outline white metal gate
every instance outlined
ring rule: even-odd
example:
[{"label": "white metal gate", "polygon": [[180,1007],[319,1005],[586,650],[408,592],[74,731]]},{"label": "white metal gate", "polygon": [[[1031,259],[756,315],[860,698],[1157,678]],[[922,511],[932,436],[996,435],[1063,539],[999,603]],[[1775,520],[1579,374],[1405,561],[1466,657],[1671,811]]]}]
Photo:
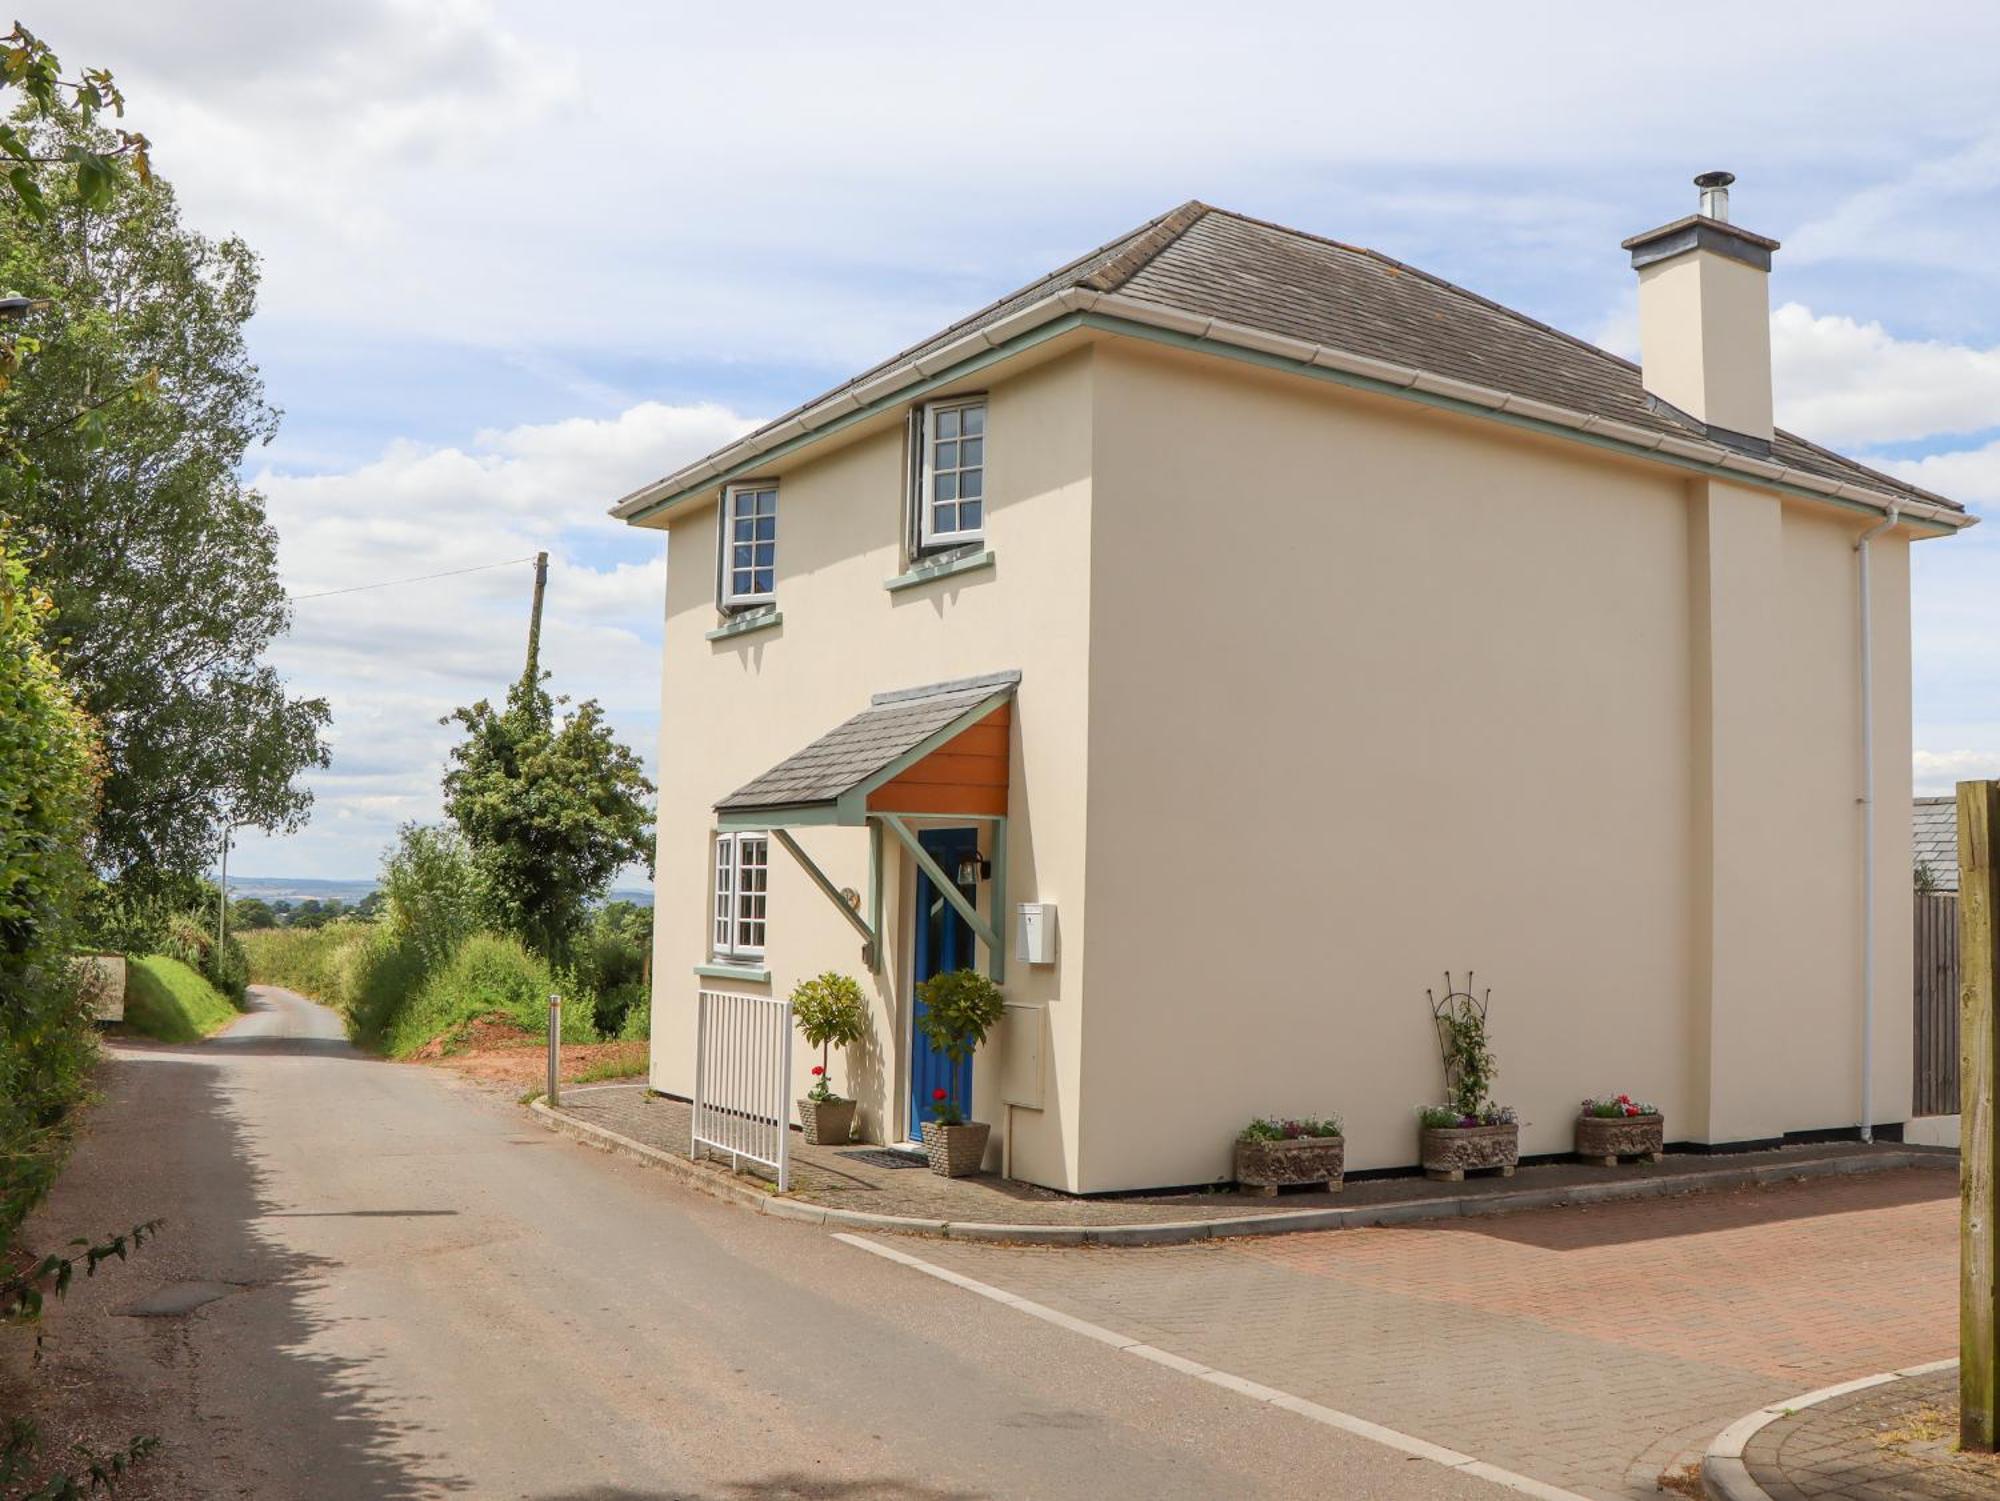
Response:
[{"label": "white metal gate", "polygon": [[745,1159],[773,1170],[780,1193],[789,1191],[789,1093],[791,1073],[792,1009],[790,1001],[730,992],[701,990],[698,997],[697,1052],[693,1105],[691,1157],[699,1159],[706,1149],[728,1154],[735,1168]]}]

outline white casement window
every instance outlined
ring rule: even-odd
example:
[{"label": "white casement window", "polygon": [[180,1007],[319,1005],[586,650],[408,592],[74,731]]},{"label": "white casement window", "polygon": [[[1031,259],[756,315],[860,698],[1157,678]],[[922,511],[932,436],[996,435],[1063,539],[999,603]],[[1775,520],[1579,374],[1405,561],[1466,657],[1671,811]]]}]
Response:
[{"label": "white casement window", "polygon": [[778,493],[775,483],[727,486],[722,503],[719,572],[719,604],[725,609],[772,602],[775,598],[775,557]]},{"label": "white casement window", "polygon": [[716,959],[761,959],[765,949],[768,859],[768,837],[761,833],[723,833],[716,837],[712,949]]},{"label": "white casement window", "polygon": [[921,426],[921,470],[918,500],[918,540],[921,548],[927,549],[981,541],[983,534],[985,484],[986,400],[982,397],[931,403],[924,408]]}]

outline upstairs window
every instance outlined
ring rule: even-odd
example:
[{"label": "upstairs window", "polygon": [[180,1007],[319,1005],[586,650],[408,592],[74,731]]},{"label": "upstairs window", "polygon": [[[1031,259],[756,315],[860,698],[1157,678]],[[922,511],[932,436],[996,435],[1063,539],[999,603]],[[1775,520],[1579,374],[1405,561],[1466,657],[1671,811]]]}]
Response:
[{"label": "upstairs window", "polygon": [[775,552],[778,494],[776,484],[731,485],[725,492],[722,510],[719,605],[726,610],[775,601]]},{"label": "upstairs window", "polygon": [[979,398],[931,403],[923,410],[921,426],[921,470],[918,500],[918,538],[920,551],[980,542],[983,536],[986,419],[986,400]]},{"label": "upstairs window", "polygon": [[716,836],[712,949],[714,958],[732,960],[762,960],[765,949],[768,861],[768,837],[761,833],[726,833]]}]

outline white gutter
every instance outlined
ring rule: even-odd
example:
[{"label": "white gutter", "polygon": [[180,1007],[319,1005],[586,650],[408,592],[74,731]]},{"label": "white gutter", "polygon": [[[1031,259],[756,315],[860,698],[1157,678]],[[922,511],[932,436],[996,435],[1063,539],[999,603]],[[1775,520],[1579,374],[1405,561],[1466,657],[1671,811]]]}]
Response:
[{"label": "white gutter", "polygon": [[627,520],[665,500],[684,498],[694,489],[782,443],[844,421],[866,406],[1070,313],[1084,311],[1186,336],[1203,342],[1293,362],[1555,428],[1659,458],[1724,468],[1752,485],[1761,480],[1784,485],[1835,501],[1959,529],[1974,523],[1969,513],[1792,468],[1687,434],[1662,433],[1502,391],[1125,296],[1073,287],[1052,295],[930,353],[879,373],[863,384],[827,398],[787,419],[782,426],[758,431],[712,455],[628,494],[611,507],[610,515]]},{"label": "white gutter", "polygon": [[1859,800],[1863,824],[1862,886],[1863,922],[1860,1137],[1865,1142],[1872,1142],[1873,1091],[1872,1066],[1874,1048],[1876,917],[1876,838],[1874,800],[1875,767],[1873,711],[1871,559],[1871,541],[1897,524],[1900,506],[1891,503],[1882,519],[1863,532],[1854,544],[1858,557],[1862,787]]}]

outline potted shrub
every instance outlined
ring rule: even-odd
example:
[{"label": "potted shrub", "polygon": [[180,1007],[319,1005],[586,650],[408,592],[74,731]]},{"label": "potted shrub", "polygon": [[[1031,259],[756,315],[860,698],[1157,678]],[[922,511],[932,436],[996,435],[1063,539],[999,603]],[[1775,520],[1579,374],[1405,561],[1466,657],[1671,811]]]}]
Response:
[{"label": "potted shrub", "polygon": [[1466,1171],[1497,1170],[1501,1176],[1511,1176],[1518,1161],[1518,1120],[1512,1108],[1493,1103],[1489,1095],[1497,1067],[1488,1042],[1487,1020],[1490,991],[1476,998],[1472,992],[1472,975],[1469,970],[1464,990],[1455,988],[1448,973],[1444,998],[1427,991],[1438,1039],[1446,1086],[1446,1100],[1440,1105],[1419,1107],[1420,1159],[1427,1177],[1439,1181],[1461,1181]]},{"label": "potted shrub", "polygon": [[867,1030],[866,1005],[858,983],[846,975],[830,972],[800,982],[791,995],[795,1025],[808,1043],[821,1048],[823,1060],[811,1070],[815,1082],[797,1106],[805,1141],[812,1144],[845,1145],[852,1137],[857,1103],[834,1092],[829,1069],[831,1046],[847,1047],[863,1039]]},{"label": "potted shrub", "polygon": [[1338,1116],[1328,1117],[1285,1118],[1265,1117],[1251,1121],[1238,1135],[1235,1145],[1235,1177],[1242,1193],[1274,1197],[1280,1186],[1324,1183],[1327,1193],[1341,1192],[1344,1170],[1344,1138]]},{"label": "potted shrub", "polygon": [[[1004,1014],[1004,1001],[993,980],[968,968],[938,974],[917,987],[925,1009],[916,1023],[927,1039],[956,1066],[969,1059]],[[921,1132],[932,1172],[948,1177],[971,1176],[981,1170],[990,1130],[989,1123],[969,1121],[948,1087],[934,1090],[931,1120],[922,1123]]]},{"label": "potted shrub", "polygon": [[1663,1159],[1664,1127],[1663,1115],[1654,1104],[1636,1101],[1630,1095],[1620,1094],[1615,1097],[1584,1099],[1575,1129],[1575,1151],[1584,1161],[1608,1167],[1616,1166],[1621,1157],[1636,1156],[1657,1163]]}]

